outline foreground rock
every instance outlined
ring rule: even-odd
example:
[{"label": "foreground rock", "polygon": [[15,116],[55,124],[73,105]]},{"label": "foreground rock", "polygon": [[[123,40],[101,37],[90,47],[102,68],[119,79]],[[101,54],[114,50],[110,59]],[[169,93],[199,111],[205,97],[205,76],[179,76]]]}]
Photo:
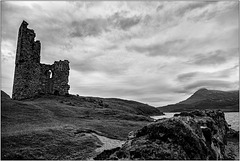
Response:
[{"label": "foreground rock", "polygon": [[93,159],[101,160],[126,159],[151,160],[151,159],[158,160],[169,160],[175,159],[179,160],[186,159],[209,160],[224,159],[235,159],[228,156],[225,151],[225,148],[227,133],[229,129],[223,113],[222,111],[192,111],[194,112],[182,113],[171,118],[166,118],[159,120],[144,127],[134,132],[131,132],[127,140],[122,147],[104,151]]}]

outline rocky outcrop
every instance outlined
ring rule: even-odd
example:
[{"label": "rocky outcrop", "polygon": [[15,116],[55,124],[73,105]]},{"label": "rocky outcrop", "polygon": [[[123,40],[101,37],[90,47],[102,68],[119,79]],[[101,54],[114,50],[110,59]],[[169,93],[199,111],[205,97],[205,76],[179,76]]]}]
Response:
[{"label": "rocky outcrop", "polygon": [[223,111],[192,111],[194,112],[182,113],[171,118],[166,118],[162,119],[143,127],[143,128],[136,131],[130,133],[127,140],[122,147],[110,150],[104,151],[100,154],[93,159],[101,160],[124,159],[150,160],[154,159],[155,160],[178,160],[193,159],[191,160],[229,159],[225,153],[226,135],[228,131],[228,125],[225,119]]}]

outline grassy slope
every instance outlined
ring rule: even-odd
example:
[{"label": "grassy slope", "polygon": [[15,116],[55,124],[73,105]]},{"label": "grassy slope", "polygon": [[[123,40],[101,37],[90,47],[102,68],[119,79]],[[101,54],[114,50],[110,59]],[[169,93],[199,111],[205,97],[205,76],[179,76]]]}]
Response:
[{"label": "grassy slope", "polygon": [[2,145],[2,159],[85,159],[97,154],[94,150],[102,143],[95,137],[76,134],[76,131],[83,129],[89,129],[97,131],[107,137],[124,140],[130,131],[138,129],[153,120],[148,117],[139,114],[149,115],[154,111],[153,109],[147,110],[150,106],[134,102],[135,101],[127,101],[116,99],[105,99],[89,97],[84,97],[70,96],[66,97],[60,96],[49,96],[51,95],[38,98],[21,101],[12,100],[8,98],[2,98],[1,115],[1,125],[2,131],[1,135]]},{"label": "grassy slope", "polygon": [[222,91],[214,90],[200,89],[187,99],[181,102],[174,104],[161,107],[157,108],[160,110],[164,112],[173,112],[190,111],[196,109],[221,109],[222,111],[229,112],[238,112],[239,110],[239,91]]}]

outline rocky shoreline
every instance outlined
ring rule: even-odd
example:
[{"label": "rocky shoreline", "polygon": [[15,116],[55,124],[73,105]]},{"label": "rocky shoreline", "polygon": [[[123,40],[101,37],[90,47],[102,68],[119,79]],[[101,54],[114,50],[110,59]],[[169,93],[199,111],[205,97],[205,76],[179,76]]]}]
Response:
[{"label": "rocky shoreline", "polygon": [[[238,140],[239,133],[229,128],[223,112],[219,110],[215,111],[210,110],[201,111],[197,110],[197,111],[177,113],[173,118],[164,118],[149,124],[138,130],[131,132],[128,137],[126,142],[120,147],[108,150],[105,150],[93,159],[100,160],[132,159],[143,160],[173,160],[171,159],[179,160],[186,159],[209,160],[218,160],[216,159],[225,160],[233,160],[239,157],[239,154],[236,154],[239,148],[236,144],[230,144],[232,143],[238,143],[239,139]],[[230,141],[234,139],[234,142]]]}]

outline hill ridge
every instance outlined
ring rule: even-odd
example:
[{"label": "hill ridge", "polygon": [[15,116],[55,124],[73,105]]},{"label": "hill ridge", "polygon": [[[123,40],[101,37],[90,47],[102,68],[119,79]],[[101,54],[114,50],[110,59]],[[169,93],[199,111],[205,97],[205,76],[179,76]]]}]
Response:
[{"label": "hill ridge", "polygon": [[158,107],[159,110],[165,112],[175,112],[188,111],[196,109],[204,110],[205,109],[220,109],[224,111],[231,111],[231,112],[235,111],[239,111],[239,90],[224,91],[218,90],[210,90],[205,88],[201,88],[195,92],[189,97],[185,100],[179,102],[175,104],[165,105],[167,106]]}]

